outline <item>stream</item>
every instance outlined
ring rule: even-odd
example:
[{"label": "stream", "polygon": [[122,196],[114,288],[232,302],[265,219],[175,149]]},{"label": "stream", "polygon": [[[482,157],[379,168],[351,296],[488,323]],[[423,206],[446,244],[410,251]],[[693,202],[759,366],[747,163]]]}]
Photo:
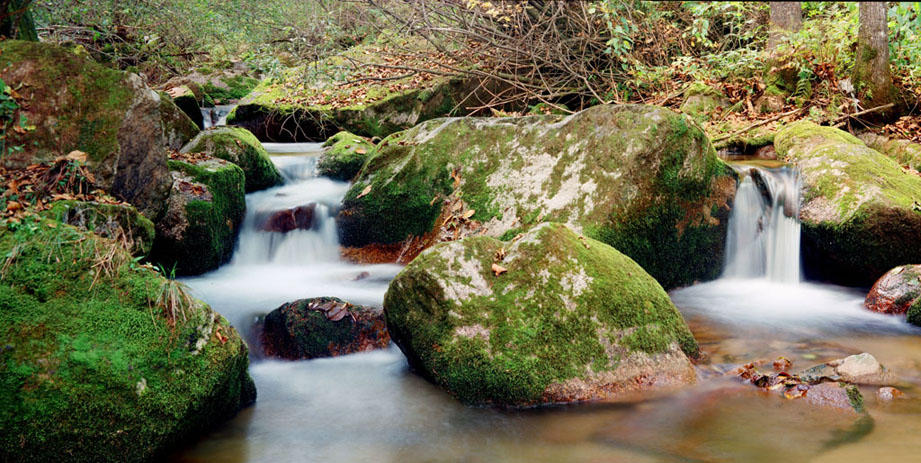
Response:
[{"label": "stream", "polygon": [[[331,295],[357,304],[380,305],[389,282],[402,267],[395,265],[353,265],[339,259],[334,216],[349,185],[313,175],[320,144],[265,144],[287,181],[286,185],[247,195],[247,214],[232,261],[209,274],[182,280],[201,298],[230,320],[253,347],[250,371],[259,391],[256,404],[171,457],[170,461],[215,463],[319,461],[328,462],[623,462],[784,461],[791,459],[820,462],[881,461],[917,461],[921,448],[921,344],[918,331],[899,318],[872,313],[861,308],[866,290],[801,281],[797,211],[798,185],[790,169],[760,169],[741,183],[730,221],[726,272],[721,279],[670,292],[707,356],[698,366],[699,384],[672,395],[652,395],[639,402],[599,402],[521,410],[503,410],[466,407],[408,370],[405,358],[397,348],[333,358],[304,361],[283,361],[260,358],[252,327],[255,318],[293,299]],[[906,399],[879,403],[874,386],[861,388],[874,423],[860,423],[838,410],[818,409],[746,386],[721,374],[744,362],[786,356],[797,370],[859,352],[869,352],[900,377]],[[284,234],[260,230],[259,220],[265,213],[316,202],[313,227]]]}]

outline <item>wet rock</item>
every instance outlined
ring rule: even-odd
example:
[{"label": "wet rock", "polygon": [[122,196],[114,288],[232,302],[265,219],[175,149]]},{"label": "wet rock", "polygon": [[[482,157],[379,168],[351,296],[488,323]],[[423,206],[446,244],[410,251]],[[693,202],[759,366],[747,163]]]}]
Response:
[{"label": "wet rock", "polygon": [[821,127],[806,120],[788,125],[776,134],[775,144],[778,154],[797,165],[801,172],[804,202],[800,212],[805,271],[809,274],[843,284],[870,285],[885,273],[896,266],[921,262],[921,212],[917,209],[921,196],[921,177],[903,169],[896,161],[879,153],[848,133],[829,127]]},{"label": "wet rock", "polygon": [[385,348],[389,343],[390,339],[381,309],[354,305],[336,298],[323,297],[300,300],[285,304],[266,315],[259,323],[261,327],[260,337],[265,355],[288,359],[305,359],[336,356],[377,349]]},{"label": "wet rock", "polygon": [[275,212],[270,214],[266,217],[257,217],[257,223],[261,223],[260,227],[263,231],[272,232],[286,233],[293,230],[308,230],[312,228],[314,215],[316,207],[316,203],[310,203],[310,204],[280,211]]},{"label": "wet rock", "polygon": [[420,239],[457,224],[457,219],[478,223],[476,233],[508,240],[547,220],[566,223],[630,256],[666,288],[718,277],[722,266],[729,206],[735,192],[735,173],[717,158],[703,131],[685,116],[662,108],[638,105],[600,105],[568,117],[554,116],[440,119],[424,123],[381,141],[347,193],[337,221],[343,246],[357,248],[372,244],[389,245]]},{"label": "wet rock", "polygon": [[436,245],[423,252],[392,281],[384,298],[384,309],[390,333],[415,370],[468,404],[521,406],[611,398],[634,392],[694,383],[697,375],[687,356],[697,356],[698,346],[682,317],[659,284],[630,259],[604,243],[577,234],[563,224],[546,224],[536,227],[511,244],[484,235]]},{"label": "wet rock", "polygon": [[181,149],[182,153],[204,153],[210,156],[225,160],[237,165],[243,170],[245,178],[246,192],[252,192],[271,187],[283,183],[282,176],[259,141],[249,132],[245,129],[230,127],[220,127],[202,132]]},{"label": "wet rock", "polygon": [[753,155],[756,159],[769,160],[777,160],[777,155],[773,144],[760,147],[755,150]]},{"label": "wet rock", "polygon": [[804,400],[814,405],[839,409],[857,413],[864,413],[864,405],[862,395],[859,390],[855,385],[841,382],[825,382],[809,386],[804,396]]},{"label": "wet rock", "polygon": [[215,269],[230,258],[237,232],[245,214],[244,172],[235,165],[224,160],[212,158],[195,162],[170,161],[171,174],[174,179],[163,217],[155,224],[156,236],[149,260],[168,270],[174,269],[180,275],[198,274]]},{"label": "wet rock", "polygon": [[137,211],[134,207],[124,204],[104,204],[81,201],[59,201],[54,203],[46,215],[67,224],[73,225],[103,237],[127,243],[132,254],[138,256],[145,256],[149,254],[154,241],[155,232],[153,223]]},{"label": "wet rock", "polygon": [[192,120],[197,125],[199,129],[204,129],[204,124],[199,99],[188,85],[180,85],[169,89],[166,91],[173,100],[176,106]]},{"label": "wet rock", "polygon": [[356,176],[374,149],[374,145],[365,139],[344,131],[338,133],[326,141],[323,146],[327,148],[317,164],[318,174],[342,181],[349,181]]},{"label": "wet rock", "polygon": [[882,402],[890,402],[898,398],[902,398],[904,394],[899,389],[892,387],[880,387],[877,392],[877,399]]},{"label": "wet rock", "polygon": [[[161,460],[180,443],[192,441],[255,400],[255,386],[248,373],[248,348],[229,322],[205,304],[187,296],[176,282],[170,282],[153,270],[135,265],[131,256],[94,234],[69,226],[51,227],[50,219],[34,228],[0,229],[0,250],[18,249],[17,259],[8,260],[0,293],[0,332],[4,333],[2,355],[0,426],[0,462],[111,462],[142,463]],[[107,253],[101,260],[98,251]]]},{"label": "wet rock", "polygon": [[909,309],[921,296],[921,265],[907,265],[894,268],[881,277],[873,286],[867,296],[864,303],[865,307],[876,312],[890,314],[906,314]]},{"label": "wet rock", "polygon": [[884,367],[869,353],[862,353],[837,360],[828,363],[828,365],[834,367],[836,372],[840,376],[843,381],[855,384],[874,385],[881,386],[894,384],[897,380],[894,374]]},{"label": "wet rock", "polygon": [[[171,182],[167,165],[166,148],[181,139],[194,124],[170,101],[151,89],[136,75],[110,69],[95,62],[87,57],[48,43],[3,40],[0,44],[4,64],[0,76],[10,87],[23,89],[21,96],[24,109],[19,112],[36,128],[21,134],[11,130],[6,141],[7,145],[22,145],[22,150],[9,153],[3,159],[3,165],[17,167],[53,160],[61,154],[77,150],[88,153],[87,163],[99,187],[134,205],[147,217],[155,220],[163,210]],[[62,107],[69,113],[79,117],[62,117]]]}]

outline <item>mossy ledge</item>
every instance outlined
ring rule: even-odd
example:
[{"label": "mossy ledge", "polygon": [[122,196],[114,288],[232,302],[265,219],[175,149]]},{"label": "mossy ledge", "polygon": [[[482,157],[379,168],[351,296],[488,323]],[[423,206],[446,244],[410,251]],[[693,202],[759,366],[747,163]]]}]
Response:
[{"label": "mossy ledge", "polygon": [[[692,383],[696,377],[687,355],[698,355],[698,346],[686,324],[661,286],[634,261],[604,243],[577,234],[564,225],[544,223],[511,244],[484,235],[437,245],[423,252],[393,280],[384,298],[385,317],[392,339],[400,347],[415,370],[469,405],[524,406],[607,398],[632,390]],[[501,248],[508,254],[497,263],[508,271],[498,275],[491,269]]]},{"label": "mossy ledge", "polygon": [[246,346],[229,322],[198,300],[184,305],[184,315],[171,319],[156,301],[168,282],[153,270],[136,264],[123,250],[107,256],[113,242],[50,220],[28,221],[14,229],[0,224],[0,253],[8,256],[0,284],[0,327],[4,340],[0,355],[0,460],[7,462],[144,462],[161,460],[172,449],[236,413],[242,407],[255,400],[255,387],[247,372],[248,358]]},{"label": "mossy ledge", "polygon": [[857,138],[841,130],[819,126],[809,121],[801,121],[789,125],[776,134],[775,143],[778,155],[795,164],[801,172],[804,192],[800,217],[803,224],[803,243],[806,271],[813,276],[844,284],[869,286],[890,269],[899,265],[921,262],[921,214],[915,204],[921,204],[921,178],[901,168],[897,162],[868,147]]},{"label": "mossy ledge", "polygon": [[734,172],[718,158],[702,129],[687,117],[663,108],[638,105],[608,105],[594,107],[571,116],[533,116],[509,118],[452,118],[432,120],[382,140],[357,176],[337,218],[344,247],[396,243],[431,232],[448,196],[459,198],[474,212],[472,219],[482,222],[488,236],[508,236],[510,230],[524,231],[545,220],[566,223],[630,256],[667,288],[717,277],[720,272],[730,204],[736,183]]},{"label": "mossy ledge", "polygon": [[243,170],[245,178],[245,187],[247,193],[272,187],[283,183],[283,179],[280,173],[261,144],[252,133],[242,128],[230,127],[222,127],[201,132],[180,151],[184,153],[205,153],[213,157],[225,160],[237,165]]}]

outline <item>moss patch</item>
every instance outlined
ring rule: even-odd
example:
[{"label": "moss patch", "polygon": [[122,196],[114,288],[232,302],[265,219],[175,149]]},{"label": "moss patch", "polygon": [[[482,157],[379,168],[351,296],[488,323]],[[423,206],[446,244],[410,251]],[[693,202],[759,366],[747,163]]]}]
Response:
[{"label": "moss patch", "polygon": [[[561,224],[546,224],[533,230],[507,248],[508,255],[500,264],[508,270],[497,277],[491,270],[498,249],[509,245],[491,237],[478,237],[437,245],[422,254],[399,274],[390,285],[384,301],[387,324],[393,339],[421,373],[466,403],[517,406],[565,400],[567,396],[554,394],[555,386],[584,380],[592,391],[568,397],[577,400],[599,397],[617,388],[614,383],[632,381],[629,371],[640,357],[666,371],[659,355],[677,355],[689,367],[683,352],[696,356],[698,346],[681,316],[660,285],[629,258],[605,244],[576,234]],[[658,373],[676,374],[675,370]]]},{"label": "moss patch", "polygon": [[278,185],[283,183],[282,176],[259,141],[247,130],[234,127],[223,127],[203,132],[182,149],[182,153],[205,153],[211,156],[231,162],[244,170],[246,192],[252,192]]},{"label": "moss patch", "polygon": [[[0,325],[5,343],[0,354],[0,393],[4,398],[0,406],[0,457],[3,461],[142,462],[164,457],[167,451],[228,416],[256,398],[254,386],[246,371],[248,362],[246,346],[228,322],[199,301],[187,309],[187,317],[171,323],[154,303],[165,280],[150,269],[134,265],[128,254],[117,253],[109,272],[97,275],[96,257],[113,244],[69,226],[51,227],[44,221],[0,230],[0,254],[13,256],[0,284]],[[215,333],[227,337],[222,344]]]},{"label": "moss patch", "polygon": [[54,219],[94,233],[102,237],[124,241],[131,244],[131,251],[133,255],[145,256],[150,252],[154,239],[155,233],[153,223],[130,205],[106,204],[78,201],[58,201],[44,214]]},{"label": "moss patch", "polygon": [[317,166],[319,175],[325,176],[342,181],[348,181],[355,177],[371,154],[374,149],[374,145],[365,139],[344,131],[338,133],[326,141],[323,146],[328,147]]}]

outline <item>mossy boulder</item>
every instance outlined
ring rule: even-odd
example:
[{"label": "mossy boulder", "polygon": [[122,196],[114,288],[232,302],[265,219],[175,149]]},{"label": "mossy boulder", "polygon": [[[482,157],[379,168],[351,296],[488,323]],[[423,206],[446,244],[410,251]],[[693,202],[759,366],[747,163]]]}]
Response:
[{"label": "mossy boulder", "polygon": [[706,84],[699,82],[694,82],[684,92],[684,101],[680,107],[681,112],[689,115],[699,121],[704,121],[709,120],[714,111],[719,109],[726,110],[730,108],[730,103],[721,92]]},{"label": "mossy boulder", "polygon": [[373,144],[364,138],[342,131],[327,140],[323,146],[327,148],[317,164],[318,174],[342,181],[348,181],[355,177],[374,148]]},{"label": "mossy boulder", "polygon": [[104,67],[88,58],[52,44],[9,40],[0,41],[0,76],[11,88],[17,88],[22,109],[17,116],[23,116],[35,129],[20,133],[11,131],[6,141],[6,146],[22,146],[21,151],[7,153],[1,162],[8,167],[20,167],[51,160],[75,149],[88,153],[87,163],[100,186],[112,194],[133,204],[148,217],[156,219],[162,211],[170,184],[166,153],[169,140],[164,127],[164,109],[176,108],[170,101],[168,105],[137,76]]},{"label": "mossy boulder", "polygon": [[220,74],[211,76],[203,82],[202,87],[209,100],[213,103],[228,104],[239,100],[250,94],[259,84],[260,80],[250,76],[225,72]]},{"label": "mossy boulder", "polygon": [[161,121],[167,145],[167,147],[173,150],[179,150],[200,132],[200,127],[186,114],[178,107],[168,95],[161,94]]},{"label": "mossy boulder", "polygon": [[921,327],[921,301],[916,300],[908,310],[906,314],[908,323]]},{"label": "mossy boulder", "polygon": [[144,462],[161,460],[173,449],[234,414],[255,399],[255,386],[248,374],[248,348],[230,324],[201,301],[183,297],[174,316],[160,297],[177,286],[150,269],[139,265],[113,242],[66,225],[29,220],[13,229],[8,225],[0,226],[0,253],[8,256],[0,287],[0,330],[4,339],[0,357],[0,460],[6,462]]},{"label": "mossy boulder", "polygon": [[154,241],[155,233],[153,223],[141,214],[132,206],[125,204],[107,204],[84,201],[69,200],[55,202],[46,214],[56,220],[94,233],[102,237],[111,239],[128,244],[130,252],[137,256],[146,256],[150,251]]},{"label": "mossy boulder", "polygon": [[594,107],[569,117],[541,116],[498,118],[457,118],[432,120],[381,141],[357,177],[337,218],[342,245],[352,247],[394,243],[428,234],[443,223],[437,220],[446,208],[445,198],[459,198],[473,214],[468,218],[481,223],[488,236],[510,238],[545,220],[568,224],[630,256],[667,288],[717,277],[721,271],[729,207],[737,183],[731,169],[718,159],[705,133],[686,116],[659,107],[636,105],[608,105]]},{"label": "mossy boulder", "polygon": [[202,132],[182,149],[181,153],[205,153],[211,156],[234,163],[243,170],[245,177],[246,192],[257,191],[284,183],[280,173],[261,144],[251,133],[244,129],[233,127],[222,127]]},{"label": "mossy boulder", "polygon": [[401,348],[414,369],[467,404],[521,406],[600,399],[635,390],[694,382],[696,375],[687,355],[698,355],[698,346],[683,318],[660,285],[635,262],[608,245],[577,234],[564,225],[544,223],[511,244],[484,235],[437,245],[423,252],[392,281],[384,298],[384,311],[392,339]]},{"label": "mossy boulder", "polygon": [[285,304],[269,313],[257,323],[261,325],[260,336],[265,355],[293,360],[336,356],[384,348],[391,342],[381,309],[354,305],[336,298],[321,297],[299,300]]},{"label": "mossy boulder", "polygon": [[871,132],[864,132],[857,137],[871,148],[881,153],[894,159],[901,165],[913,169],[917,171],[921,171],[921,144],[912,142],[908,140],[893,138]]},{"label": "mossy boulder", "polygon": [[171,88],[168,92],[176,106],[192,120],[200,129],[204,129],[204,121],[199,102],[199,98],[188,85],[182,85],[177,87]]},{"label": "mossy boulder", "polygon": [[170,161],[171,174],[174,180],[163,217],[156,224],[156,236],[150,260],[168,271],[174,269],[179,275],[198,274],[215,269],[231,257],[237,232],[245,214],[244,174],[240,167],[220,159],[212,158],[207,160],[191,162]]},{"label": "mossy boulder", "polygon": [[905,314],[908,310],[921,296],[921,265],[907,265],[894,268],[881,277],[873,286],[865,299],[864,306],[870,310],[881,313],[894,314]]},{"label": "mossy boulder", "polygon": [[921,203],[921,177],[900,167],[896,161],[870,148],[849,133],[829,127],[822,127],[806,120],[787,125],[775,136],[775,147],[779,155],[796,164],[799,169],[804,191],[800,217],[803,225],[802,234],[806,272],[840,283],[869,286],[890,269],[900,265],[921,262]]}]

